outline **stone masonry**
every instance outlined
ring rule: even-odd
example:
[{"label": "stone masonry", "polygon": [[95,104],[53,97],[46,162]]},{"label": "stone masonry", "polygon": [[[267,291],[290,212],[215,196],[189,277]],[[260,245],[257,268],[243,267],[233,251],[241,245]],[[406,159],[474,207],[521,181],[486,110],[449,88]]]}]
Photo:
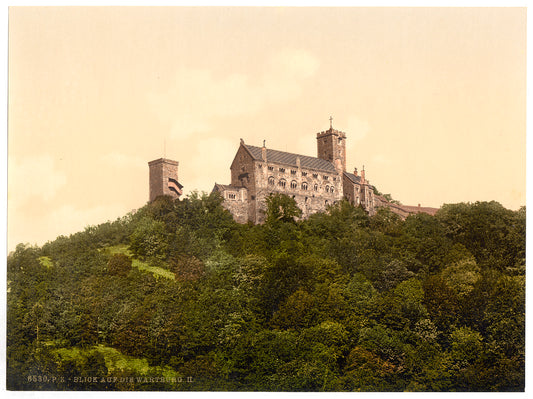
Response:
[{"label": "stone masonry", "polygon": [[149,201],[151,202],[159,196],[165,195],[170,196],[173,198],[178,198],[181,196],[183,187],[178,181],[178,167],[179,163],[177,161],[161,158],[156,160],[155,160],[148,163],[149,167]]},{"label": "stone masonry", "polygon": [[270,149],[265,146],[259,147],[246,144],[242,139],[231,167],[231,185],[216,184],[213,190],[219,192],[224,199],[224,205],[233,215],[236,221],[243,222],[261,223],[265,220],[266,203],[265,198],[272,193],[283,193],[293,198],[302,212],[302,217],[306,218],[312,214],[326,211],[327,207],[344,198],[347,191],[351,193],[349,199],[354,204],[363,206],[369,213],[374,214],[373,187],[363,178],[346,173],[346,133],[333,129],[331,125],[329,130],[317,133],[317,157],[313,157]]}]

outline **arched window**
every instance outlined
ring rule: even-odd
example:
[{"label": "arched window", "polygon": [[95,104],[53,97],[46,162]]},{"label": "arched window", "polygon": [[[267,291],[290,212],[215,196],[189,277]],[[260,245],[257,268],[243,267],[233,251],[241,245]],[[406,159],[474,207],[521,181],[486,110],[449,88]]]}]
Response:
[{"label": "arched window", "polygon": [[278,186],[282,188],[285,188],[286,186],[286,180],[282,179],[278,182]]},{"label": "arched window", "polygon": [[327,193],[328,191],[329,193],[329,187],[327,184],[325,189]]},{"label": "arched window", "polygon": [[290,187],[292,188],[290,189],[296,189],[297,187],[297,182],[295,181],[291,181]]},{"label": "arched window", "polygon": [[275,180],[274,177],[270,176],[268,179],[268,184],[272,186],[275,184]]},{"label": "arched window", "polygon": [[302,190],[308,190],[308,184],[307,182],[303,182],[302,185]]},{"label": "arched window", "polygon": [[335,187],[331,186],[330,191],[332,194],[334,192],[334,188]]},{"label": "arched window", "polygon": [[314,191],[318,191],[318,184],[315,184],[314,187]]}]

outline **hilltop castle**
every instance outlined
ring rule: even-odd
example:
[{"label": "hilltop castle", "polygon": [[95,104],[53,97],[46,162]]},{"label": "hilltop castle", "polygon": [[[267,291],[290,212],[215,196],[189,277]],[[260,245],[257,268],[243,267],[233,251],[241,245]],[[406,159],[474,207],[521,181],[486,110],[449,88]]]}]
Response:
[{"label": "hilltop castle", "polygon": [[[240,223],[261,223],[265,220],[266,198],[270,193],[283,193],[293,198],[302,212],[302,217],[305,218],[314,213],[326,211],[327,207],[345,198],[355,206],[360,206],[372,216],[379,207],[387,207],[403,218],[411,214],[422,212],[432,214],[436,213],[437,208],[423,208],[419,206],[406,206],[392,203],[382,196],[376,194],[375,188],[366,180],[364,167],[359,175],[356,167],[352,173],[346,171],[346,133],[333,129],[330,117],[330,129],[317,133],[317,157],[290,153],[267,148],[264,141],[262,147],[248,145],[241,139],[239,148],[231,165],[231,183],[227,185],[215,183],[213,190],[219,193],[224,200],[223,206],[231,212],[235,220]],[[160,159],[149,163],[150,173],[150,201],[161,195],[169,195],[177,199],[181,194],[182,185],[178,181],[177,172],[178,162]]]}]

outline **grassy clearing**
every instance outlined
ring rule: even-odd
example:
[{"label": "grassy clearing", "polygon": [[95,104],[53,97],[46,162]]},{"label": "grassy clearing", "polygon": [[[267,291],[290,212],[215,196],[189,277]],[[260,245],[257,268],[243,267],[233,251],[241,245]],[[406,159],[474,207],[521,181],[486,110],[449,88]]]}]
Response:
[{"label": "grassy clearing", "polygon": [[[173,280],[175,279],[174,273],[160,267],[150,265],[149,263],[136,259],[132,259],[132,267],[135,267],[142,271],[148,272],[153,274],[155,278],[161,277]],[[129,249],[127,245],[118,245],[105,248],[106,252],[112,255],[114,254],[121,253],[126,255],[130,257],[133,255]]]},{"label": "grassy clearing", "polygon": [[103,345],[97,345],[93,347],[85,349],[76,347],[66,348],[59,348],[52,351],[58,356],[58,360],[62,362],[74,362],[78,364],[86,364],[88,359],[95,354],[98,353],[102,355],[109,375],[119,371],[139,376],[153,375],[164,376],[168,378],[176,378],[181,376],[171,368],[166,366],[162,367],[158,366],[154,367],[150,367],[147,359],[141,358],[136,358],[124,355],[119,351],[111,347],[107,347]]}]

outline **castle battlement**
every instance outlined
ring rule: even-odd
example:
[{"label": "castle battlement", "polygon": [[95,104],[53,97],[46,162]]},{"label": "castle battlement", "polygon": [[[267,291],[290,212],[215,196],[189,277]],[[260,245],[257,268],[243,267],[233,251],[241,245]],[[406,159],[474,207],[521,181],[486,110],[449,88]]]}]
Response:
[{"label": "castle battlement", "polygon": [[333,129],[331,128],[327,130],[317,133],[317,139],[331,135],[339,136],[340,137],[345,139],[346,137],[346,133],[339,130]]}]

